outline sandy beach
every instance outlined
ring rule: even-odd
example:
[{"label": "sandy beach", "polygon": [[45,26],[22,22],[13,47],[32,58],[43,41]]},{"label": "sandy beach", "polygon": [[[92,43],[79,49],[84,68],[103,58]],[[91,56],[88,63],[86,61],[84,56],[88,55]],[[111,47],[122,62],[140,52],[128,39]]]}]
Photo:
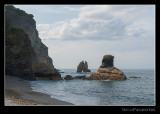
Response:
[{"label": "sandy beach", "polygon": [[30,82],[26,80],[19,78],[7,75],[5,77],[5,87],[4,91],[5,97],[5,104],[3,105],[8,106],[26,106],[24,105],[28,106],[28,105],[32,106],[39,105],[37,106],[48,105],[54,105],[52,106],[61,105],[66,106],[73,105],[73,104],[68,102],[62,101],[52,98],[49,97],[51,96],[38,92],[36,92],[32,91],[31,87],[30,86]]}]

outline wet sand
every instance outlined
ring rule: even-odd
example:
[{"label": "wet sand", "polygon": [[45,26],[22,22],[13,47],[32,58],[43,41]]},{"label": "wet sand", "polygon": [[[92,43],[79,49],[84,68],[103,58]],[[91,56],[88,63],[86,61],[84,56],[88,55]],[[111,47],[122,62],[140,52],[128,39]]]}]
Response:
[{"label": "wet sand", "polygon": [[5,87],[4,91],[5,97],[5,106],[15,106],[24,105],[22,106],[27,105],[27,106],[29,105],[33,106],[37,105],[39,106],[46,105],[44,106],[49,105],[50,105],[57,106],[55,105],[69,106],[74,105],[71,103],[59,100],[52,98],[51,99],[49,95],[38,92],[36,92],[32,91],[31,87],[30,86],[30,82],[26,80],[19,78],[7,75],[5,77]]}]

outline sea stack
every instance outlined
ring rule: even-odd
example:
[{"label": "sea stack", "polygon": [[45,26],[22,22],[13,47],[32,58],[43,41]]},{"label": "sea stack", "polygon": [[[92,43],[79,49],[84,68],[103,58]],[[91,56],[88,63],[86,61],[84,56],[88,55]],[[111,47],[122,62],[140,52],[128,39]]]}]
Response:
[{"label": "sea stack", "polygon": [[104,55],[103,57],[101,66],[99,68],[96,73],[91,73],[89,78],[92,80],[125,80],[126,78],[125,74],[120,70],[118,68],[114,67],[114,56],[110,55]]},{"label": "sea stack", "polygon": [[38,78],[46,78],[56,80],[62,79],[60,75],[56,69],[54,68],[52,60],[48,55],[48,47],[47,47],[42,43],[37,30],[36,27],[36,22],[33,18],[33,14],[28,14],[24,11],[11,5],[7,5],[6,7],[5,5],[5,74],[8,75],[19,77],[23,79],[30,80],[36,80],[38,76]]},{"label": "sea stack", "polygon": [[85,60],[85,62],[81,61],[83,62],[80,62],[77,68],[77,72],[91,72],[89,68],[88,70],[88,64]]}]

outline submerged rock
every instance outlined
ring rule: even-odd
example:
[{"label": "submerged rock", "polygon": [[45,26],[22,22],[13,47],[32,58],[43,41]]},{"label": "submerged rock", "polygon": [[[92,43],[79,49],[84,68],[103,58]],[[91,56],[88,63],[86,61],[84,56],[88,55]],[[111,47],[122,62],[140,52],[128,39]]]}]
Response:
[{"label": "submerged rock", "polygon": [[133,76],[128,77],[131,78],[140,78],[142,77]]},{"label": "submerged rock", "polygon": [[70,75],[66,75],[64,79],[67,80],[72,80],[74,78]]},{"label": "submerged rock", "polygon": [[85,80],[86,78],[85,74],[84,76],[77,76],[73,77],[70,75],[66,75],[64,79],[67,80],[80,79]]},{"label": "submerged rock", "polygon": [[105,55],[102,60],[102,64],[99,68],[96,73],[92,73],[90,74],[90,78],[88,79],[95,80],[125,80],[126,78],[125,74],[120,70],[118,68],[114,67],[114,66],[113,62],[114,56],[110,55]]},{"label": "submerged rock", "polygon": [[83,62],[80,62],[77,68],[77,72],[91,72],[89,68],[88,70],[88,64],[85,60],[85,62],[81,61]]},{"label": "submerged rock", "polygon": [[86,78],[85,74],[84,76],[75,76],[74,79],[80,79],[85,80]]}]

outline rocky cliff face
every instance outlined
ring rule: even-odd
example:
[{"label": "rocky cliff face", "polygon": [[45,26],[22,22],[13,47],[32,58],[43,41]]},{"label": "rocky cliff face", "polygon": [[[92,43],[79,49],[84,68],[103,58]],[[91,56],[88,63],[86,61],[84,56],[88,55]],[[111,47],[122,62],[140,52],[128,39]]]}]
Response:
[{"label": "rocky cliff face", "polygon": [[[38,72],[38,76],[46,76],[44,75],[59,76],[60,78],[60,75],[54,67],[52,61],[52,60],[48,55],[48,48],[42,43],[40,38],[39,38],[37,29],[36,28],[36,23],[34,19],[32,14],[28,14],[22,10],[16,8],[12,6],[6,6],[5,9],[6,30],[6,43],[5,47],[6,51],[6,74],[10,75],[14,75],[22,78],[31,80],[35,80],[37,72]],[[43,71],[43,69],[48,69],[49,72],[45,73],[39,73],[39,71]],[[50,73],[51,70],[51,75]]]}]

